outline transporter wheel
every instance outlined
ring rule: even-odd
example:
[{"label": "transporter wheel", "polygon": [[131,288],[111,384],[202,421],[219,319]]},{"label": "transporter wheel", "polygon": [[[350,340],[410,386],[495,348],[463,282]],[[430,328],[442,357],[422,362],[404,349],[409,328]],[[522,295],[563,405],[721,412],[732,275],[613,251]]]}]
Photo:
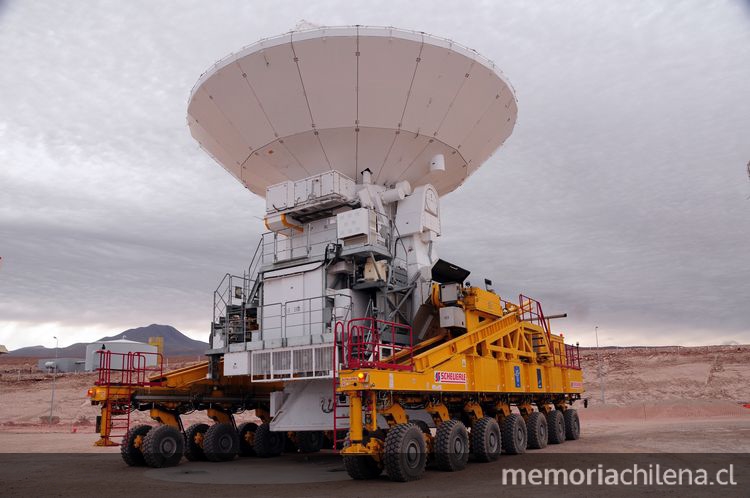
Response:
[{"label": "transporter wheel", "polygon": [[526,451],[527,443],[527,429],[524,419],[518,414],[513,413],[503,419],[502,428],[502,452],[508,454],[521,454]]},{"label": "transporter wheel", "polygon": [[143,439],[142,448],[145,461],[148,466],[156,468],[169,467],[177,465],[182,458],[184,451],[184,439],[183,435],[177,428],[167,425],[161,425],[149,431]]},{"label": "transporter wheel", "polygon": [[389,430],[385,439],[384,466],[391,480],[403,482],[421,479],[425,469],[427,457],[426,452],[426,447],[423,434],[419,427],[413,424],[398,424]]},{"label": "transporter wheel", "polygon": [[540,412],[532,412],[526,421],[528,440],[528,449],[542,449],[546,447],[548,443],[548,429],[546,416]]},{"label": "transporter wheel", "polygon": [[549,435],[548,440],[549,444],[562,444],[565,440],[565,423],[563,413],[558,410],[553,410],[547,413],[548,435]]},{"label": "transporter wheel", "polygon": [[146,464],[142,450],[143,439],[152,428],[150,425],[138,425],[128,430],[121,443],[120,449],[122,458],[128,466],[145,466]]},{"label": "transporter wheel", "polygon": [[206,460],[206,456],[203,449],[203,444],[206,432],[209,428],[208,424],[198,423],[190,426],[186,429],[184,434],[185,438],[185,448],[184,455],[188,461],[199,461]]},{"label": "transporter wheel", "polygon": [[446,471],[456,471],[464,469],[467,464],[469,456],[469,441],[467,429],[461,421],[457,420],[449,420],[442,423],[437,427],[437,431],[435,439],[435,462],[438,469]]},{"label": "transporter wheel", "polygon": [[359,480],[364,480],[373,479],[379,476],[382,472],[383,468],[381,463],[380,463],[370,456],[344,455],[343,459],[345,468],[348,474],[352,479]]},{"label": "transporter wheel", "polygon": [[282,432],[277,432],[271,431],[268,423],[259,425],[255,432],[254,443],[254,450],[256,455],[263,458],[273,457],[281,455],[285,446],[286,434]]},{"label": "transporter wheel", "polygon": [[297,446],[302,453],[312,453],[319,452],[323,445],[324,439],[324,435],[322,431],[304,431],[296,433],[297,442]]},{"label": "transporter wheel", "polygon": [[483,417],[474,423],[471,430],[471,448],[474,459],[480,462],[488,462],[496,460],[499,456],[501,452],[501,435],[499,425],[495,419],[491,417]]},{"label": "transporter wheel", "polygon": [[257,424],[250,422],[245,422],[239,426],[237,430],[239,438],[239,452],[240,456],[251,456],[255,455],[254,444],[255,433],[258,427]]},{"label": "transporter wheel", "polygon": [[229,461],[235,458],[239,451],[240,445],[239,435],[231,423],[216,423],[209,427],[205,434],[203,444],[203,449],[207,460],[213,462]]},{"label": "transporter wheel", "polygon": [[576,440],[580,438],[580,422],[577,410],[570,408],[564,412],[565,436],[567,440]]}]

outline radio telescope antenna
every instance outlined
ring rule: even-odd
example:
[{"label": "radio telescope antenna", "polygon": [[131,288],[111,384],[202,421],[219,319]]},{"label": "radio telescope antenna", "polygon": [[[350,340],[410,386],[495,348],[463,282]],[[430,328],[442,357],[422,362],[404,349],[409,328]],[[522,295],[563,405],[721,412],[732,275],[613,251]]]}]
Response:
[{"label": "radio telescope antenna", "polygon": [[252,192],[264,197],[268,186],[288,180],[297,180],[334,169],[359,182],[361,173],[369,168],[372,183],[389,186],[407,180],[413,187],[432,183],[440,196],[455,190],[505,142],[516,123],[517,103],[513,89],[493,63],[476,52],[451,41],[419,32],[380,27],[353,26],[306,29],[259,41],[218,62],[203,74],[189,96],[188,121],[191,133],[205,151]]}]

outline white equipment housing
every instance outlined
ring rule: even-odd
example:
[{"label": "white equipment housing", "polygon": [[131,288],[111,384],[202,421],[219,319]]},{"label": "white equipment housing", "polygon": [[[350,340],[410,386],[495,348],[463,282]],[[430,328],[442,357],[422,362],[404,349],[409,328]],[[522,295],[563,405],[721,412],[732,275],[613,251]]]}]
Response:
[{"label": "white equipment housing", "polygon": [[[428,297],[437,256],[433,241],[441,234],[440,197],[458,188],[510,136],[516,120],[516,100],[512,88],[492,62],[456,43],[422,33],[388,28],[354,26],[293,32],[254,44],[218,62],[202,75],[191,94],[187,115],[191,134],[214,159],[251,191],[266,198],[266,228],[247,273],[241,277],[228,276],[216,292],[209,356],[224,359],[223,375],[249,375],[254,382],[285,382],[285,388],[270,397],[271,429],[282,431],[333,430],[335,418],[346,422],[346,407],[337,407],[333,383],[342,350],[337,331],[352,318],[370,317],[418,327],[418,311]],[[438,320],[449,327],[465,326],[459,313],[448,311]]]}]

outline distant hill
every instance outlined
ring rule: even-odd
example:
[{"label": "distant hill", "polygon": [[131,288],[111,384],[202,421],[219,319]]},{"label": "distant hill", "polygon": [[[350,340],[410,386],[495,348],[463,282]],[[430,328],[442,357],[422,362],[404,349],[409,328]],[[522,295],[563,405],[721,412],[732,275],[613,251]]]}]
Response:
[{"label": "distant hill", "polygon": [[[42,346],[31,346],[10,351],[9,356],[47,358],[51,358],[55,356],[55,349]],[[58,357],[66,357],[83,358],[85,355],[85,344],[77,343],[65,348],[59,348],[58,353]]]},{"label": "distant hill", "polygon": [[[191,339],[173,327],[168,325],[150,324],[152,325],[126,330],[116,335],[104,337],[92,342],[124,339],[147,343],[150,337],[162,336],[164,340],[164,356],[182,356],[203,355],[208,348],[208,343]],[[30,346],[11,351],[9,355],[20,357],[42,357],[46,358],[55,356],[55,349],[42,346]],[[57,349],[57,357],[81,358],[85,357],[85,351],[87,343],[76,343],[66,347]]]},{"label": "distant hill", "polygon": [[166,325],[152,324],[146,327],[141,327],[127,330],[114,336],[104,337],[98,340],[103,341],[121,339],[125,339],[147,343],[150,337],[161,336],[164,340],[164,353],[168,356],[179,356],[186,355],[204,354],[209,347],[208,343],[192,339],[183,334],[172,326]]}]

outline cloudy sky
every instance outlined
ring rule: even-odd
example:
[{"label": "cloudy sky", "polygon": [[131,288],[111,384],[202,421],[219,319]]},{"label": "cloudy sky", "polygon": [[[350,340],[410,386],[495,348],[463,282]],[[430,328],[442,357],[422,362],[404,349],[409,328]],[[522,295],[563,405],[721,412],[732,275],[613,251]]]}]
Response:
[{"label": "cloudy sky", "polygon": [[435,2],[334,2],[0,1],[0,343],[12,349],[28,345],[66,345],[152,323],[172,324],[192,337],[206,341],[212,312],[212,292],[225,272],[243,272],[262,230],[263,204],[201,151],[189,134],[185,118],[189,92],[201,73],[217,60],[261,38],[287,32],[302,19],[321,25],[392,25],[451,38],[494,60],[515,87],[519,103],[519,120],[511,139],[464,186],[443,199],[443,235],[437,245],[442,257],[472,270],[475,282],[489,276],[504,297],[524,292],[541,300],[547,313],[568,312],[569,318],[559,323],[569,339],[593,345],[595,325],[605,345],[750,343],[750,70],[750,1]]}]

